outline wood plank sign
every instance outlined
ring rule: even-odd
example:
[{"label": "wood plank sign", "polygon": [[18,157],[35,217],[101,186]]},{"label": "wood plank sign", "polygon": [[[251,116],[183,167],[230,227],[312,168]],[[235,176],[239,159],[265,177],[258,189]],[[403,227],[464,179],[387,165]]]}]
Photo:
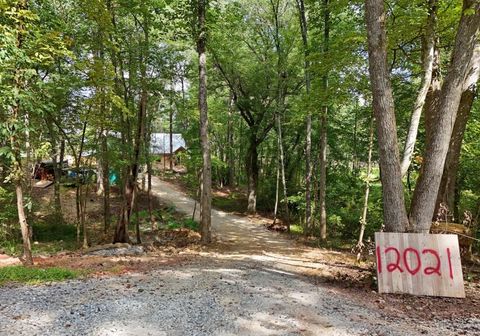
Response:
[{"label": "wood plank sign", "polygon": [[439,296],[465,298],[463,277],[458,239],[458,235],[448,234],[424,234],[402,233],[375,233],[377,274],[379,293],[406,293],[416,295]]}]

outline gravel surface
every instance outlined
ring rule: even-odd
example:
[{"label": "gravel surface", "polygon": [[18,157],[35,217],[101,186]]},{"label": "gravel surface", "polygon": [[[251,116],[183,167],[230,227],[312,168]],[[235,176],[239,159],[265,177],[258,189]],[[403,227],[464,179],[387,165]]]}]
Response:
[{"label": "gravel surface", "polygon": [[[330,290],[312,284],[307,278],[267,267],[261,263],[230,261],[214,261],[201,259],[180,268],[156,270],[146,274],[134,274],[115,277],[56,283],[38,286],[22,286],[4,287],[0,289],[0,335],[7,335],[259,335],[423,335],[455,335],[441,322],[432,321],[427,327],[408,320],[393,320],[383,317],[379,313],[337,296]],[[470,321],[471,326],[478,325],[478,321]]]}]

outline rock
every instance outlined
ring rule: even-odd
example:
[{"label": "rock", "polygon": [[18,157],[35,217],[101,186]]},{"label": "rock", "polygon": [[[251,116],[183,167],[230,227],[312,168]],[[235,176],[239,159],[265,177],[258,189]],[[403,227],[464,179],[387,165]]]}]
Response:
[{"label": "rock", "polygon": [[4,266],[8,266],[21,265],[22,263],[20,259],[15,257],[12,257],[8,255],[4,254],[0,254],[0,267]]},{"label": "rock", "polygon": [[141,255],[145,253],[145,250],[143,246],[132,246],[128,244],[110,244],[105,248],[96,248],[92,251],[85,253],[85,255],[107,256],[122,256],[137,255]]}]

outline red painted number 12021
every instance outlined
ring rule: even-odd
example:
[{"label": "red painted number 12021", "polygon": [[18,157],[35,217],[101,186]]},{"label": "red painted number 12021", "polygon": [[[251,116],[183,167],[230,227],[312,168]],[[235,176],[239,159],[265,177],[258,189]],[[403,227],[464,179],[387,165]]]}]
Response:
[{"label": "red painted number 12021", "polygon": [[[381,249],[379,245],[376,249],[377,263],[377,267],[378,273],[382,273],[385,267],[386,271],[391,273],[397,271],[402,273],[406,271],[413,276],[418,274],[442,276],[442,265],[440,255],[437,250],[427,248],[422,250],[410,247],[400,250],[398,248],[390,246],[384,248],[383,252],[385,256],[390,255],[392,261],[384,265],[381,253]],[[451,252],[449,248],[446,248],[447,259],[449,268],[448,270],[451,280],[454,277],[451,256]],[[433,264],[429,263],[429,266],[423,267],[422,260],[428,257],[433,258],[434,262]],[[411,263],[409,256],[413,256],[416,261]]]}]

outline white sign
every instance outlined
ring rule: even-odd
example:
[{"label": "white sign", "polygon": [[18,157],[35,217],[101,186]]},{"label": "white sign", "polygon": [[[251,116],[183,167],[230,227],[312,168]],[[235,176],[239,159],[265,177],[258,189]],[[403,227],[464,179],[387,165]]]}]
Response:
[{"label": "white sign", "polygon": [[379,293],[406,293],[416,295],[443,296],[465,298],[463,277],[458,239],[458,235],[444,234],[383,233],[375,233],[377,274]]}]

